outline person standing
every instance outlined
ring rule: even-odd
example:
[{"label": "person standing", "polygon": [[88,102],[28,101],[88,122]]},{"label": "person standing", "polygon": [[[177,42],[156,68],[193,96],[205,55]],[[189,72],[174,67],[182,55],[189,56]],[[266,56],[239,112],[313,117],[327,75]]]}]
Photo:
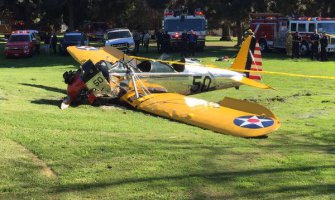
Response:
[{"label": "person standing", "polygon": [[51,39],[49,34],[50,33],[46,32],[44,40],[44,49],[46,54],[49,54],[50,52],[50,47],[51,49],[50,44],[50,39]]},{"label": "person standing", "polygon": [[165,53],[169,53],[170,45],[170,36],[167,31],[163,34],[162,41],[162,52]]},{"label": "person standing", "polygon": [[300,58],[300,53],[299,51],[301,40],[302,39],[299,33],[297,32],[296,31],[293,37],[292,48],[292,59],[295,58]]},{"label": "person standing", "polygon": [[188,55],[187,56],[188,52],[188,45],[189,45],[188,43],[189,39],[188,41],[188,36],[186,31],[185,29],[181,36],[181,57],[187,57]]},{"label": "person standing", "polygon": [[143,37],[144,46],[146,50],[146,53],[148,53],[149,44],[150,42],[150,37],[151,37],[149,33],[147,32],[146,32]]},{"label": "person standing", "polygon": [[50,40],[50,44],[52,49],[53,49],[53,53],[56,54],[57,52],[57,47],[58,39],[56,34],[55,31],[52,35],[52,36]]},{"label": "person standing", "polygon": [[139,48],[141,40],[141,36],[139,32],[137,31],[136,30],[133,34],[134,41],[135,43],[135,47],[134,51],[135,55],[139,53]]},{"label": "person standing", "polygon": [[191,30],[189,36],[188,34],[189,50],[189,55],[194,56],[195,56],[195,52],[197,44],[197,36],[193,30]]},{"label": "person standing", "polygon": [[318,53],[319,47],[319,43],[320,37],[316,30],[314,30],[314,33],[310,36],[311,44],[311,60],[314,60],[315,57],[318,61],[319,59],[319,51]]},{"label": "person standing", "polygon": [[292,39],[293,39],[292,35],[290,31],[288,31],[286,39],[286,53],[288,57],[292,57]]},{"label": "person standing", "polygon": [[157,48],[157,52],[160,53],[161,53],[162,49],[161,47],[162,43],[162,37],[163,35],[161,30],[160,29],[157,33],[156,31],[156,36]]},{"label": "person standing", "polygon": [[144,38],[145,32],[143,30],[141,33],[140,31],[141,43],[143,47],[144,45]]},{"label": "person standing", "polygon": [[324,31],[323,33],[320,40],[321,50],[321,61],[328,61],[327,56],[327,51],[326,49],[328,45],[328,37]]}]

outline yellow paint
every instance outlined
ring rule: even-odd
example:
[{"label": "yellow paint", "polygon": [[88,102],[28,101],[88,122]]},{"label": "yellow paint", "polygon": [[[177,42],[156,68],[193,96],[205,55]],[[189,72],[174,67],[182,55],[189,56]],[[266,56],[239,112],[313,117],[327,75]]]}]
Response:
[{"label": "yellow paint", "polygon": [[119,59],[123,58],[124,54],[123,52],[117,49],[112,47],[108,47],[96,48],[96,50],[89,50],[81,49],[76,46],[69,46],[71,47],[67,47],[67,50],[74,59],[81,64],[84,64],[87,60],[91,60],[94,64],[102,60],[113,63],[117,62]]},{"label": "yellow paint", "polygon": [[[152,94],[136,99],[134,92],[129,92],[120,99],[140,110],[178,121],[218,132],[231,135],[243,137],[257,137],[266,135],[276,130],[280,127],[280,123],[273,113],[264,107],[254,103],[234,99],[230,98],[226,98],[219,104],[191,97],[187,97],[179,94],[171,93]],[[242,116],[262,116],[270,118],[274,121],[273,125],[269,127],[256,129],[251,129],[234,125],[234,119]]]},{"label": "yellow paint", "polygon": [[250,44],[251,43],[252,35],[248,36],[242,44],[242,45],[238,53],[234,62],[231,67],[231,69],[245,69],[246,64],[248,56]]},{"label": "yellow paint", "polygon": [[243,84],[250,86],[255,87],[262,89],[273,89],[273,88],[267,85],[251,79],[244,77],[243,76],[241,80],[235,79],[234,78],[234,76],[232,79]]}]

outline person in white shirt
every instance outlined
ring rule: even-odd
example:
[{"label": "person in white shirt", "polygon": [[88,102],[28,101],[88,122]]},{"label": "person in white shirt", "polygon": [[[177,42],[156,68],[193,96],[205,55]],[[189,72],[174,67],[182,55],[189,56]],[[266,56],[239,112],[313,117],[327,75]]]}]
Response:
[{"label": "person in white shirt", "polygon": [[143,40],[144,42],[144,46],[146,50],[147,53],[148,51],[149,45],[151,36],[147,31],[144,35]]}]

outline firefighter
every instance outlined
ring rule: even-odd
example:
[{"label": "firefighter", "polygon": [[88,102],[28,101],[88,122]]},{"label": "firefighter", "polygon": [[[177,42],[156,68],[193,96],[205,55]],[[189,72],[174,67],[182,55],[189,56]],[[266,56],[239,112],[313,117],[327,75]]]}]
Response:
[{"label": "firefighter", "polygon": [[292,36],[291,31],[289,31],[287,32],[286,43],[286,53],[288,57],[292,57],[292,41],[293,37]]},{"label": "firefighter", "polygon": [[327,58],[327,53],[326,49],[328,45],[328,37],[324,31],[323,33],[320,40],[321,50],[321,61],[325,61],[329,60]]},{"label": "firefighter", "polygon": [[318,61],[319,59],[319,54],[318,49],[319,51],[319,45],[320,37],[316,30],[314,30],[314,33],[310,36],[311,46],[311,60],[314,60],[315,57]]},{"label": "firefighter", "polygon": [[193,30],[192,29],[188,35],[189,49],[189,55],[191,56],[195,56],[195,53],[197,45],[197,36]]},{"label": "firefighter", "polygon": [[292,48],[292,59],[296,57],[296,58],[300,58],[300,54],[299,50],[301,41],[302,39],[299,33],[297,32],[296,31],[293,37]]}]

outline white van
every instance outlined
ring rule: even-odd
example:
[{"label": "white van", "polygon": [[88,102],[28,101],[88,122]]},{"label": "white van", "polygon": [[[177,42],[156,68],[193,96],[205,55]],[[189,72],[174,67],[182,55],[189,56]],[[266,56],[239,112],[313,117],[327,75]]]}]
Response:
[{"label": "white van", "polygon": [[104,36],[105,42],[105,46],[111,46],[116,48],[122,51],[127,53],[129,52],[133,52],[135,48],[135,43],[132,34],[129,29],[121,28],[117,28],[119,29],[115,29],[107,30],[107,32]]}]

